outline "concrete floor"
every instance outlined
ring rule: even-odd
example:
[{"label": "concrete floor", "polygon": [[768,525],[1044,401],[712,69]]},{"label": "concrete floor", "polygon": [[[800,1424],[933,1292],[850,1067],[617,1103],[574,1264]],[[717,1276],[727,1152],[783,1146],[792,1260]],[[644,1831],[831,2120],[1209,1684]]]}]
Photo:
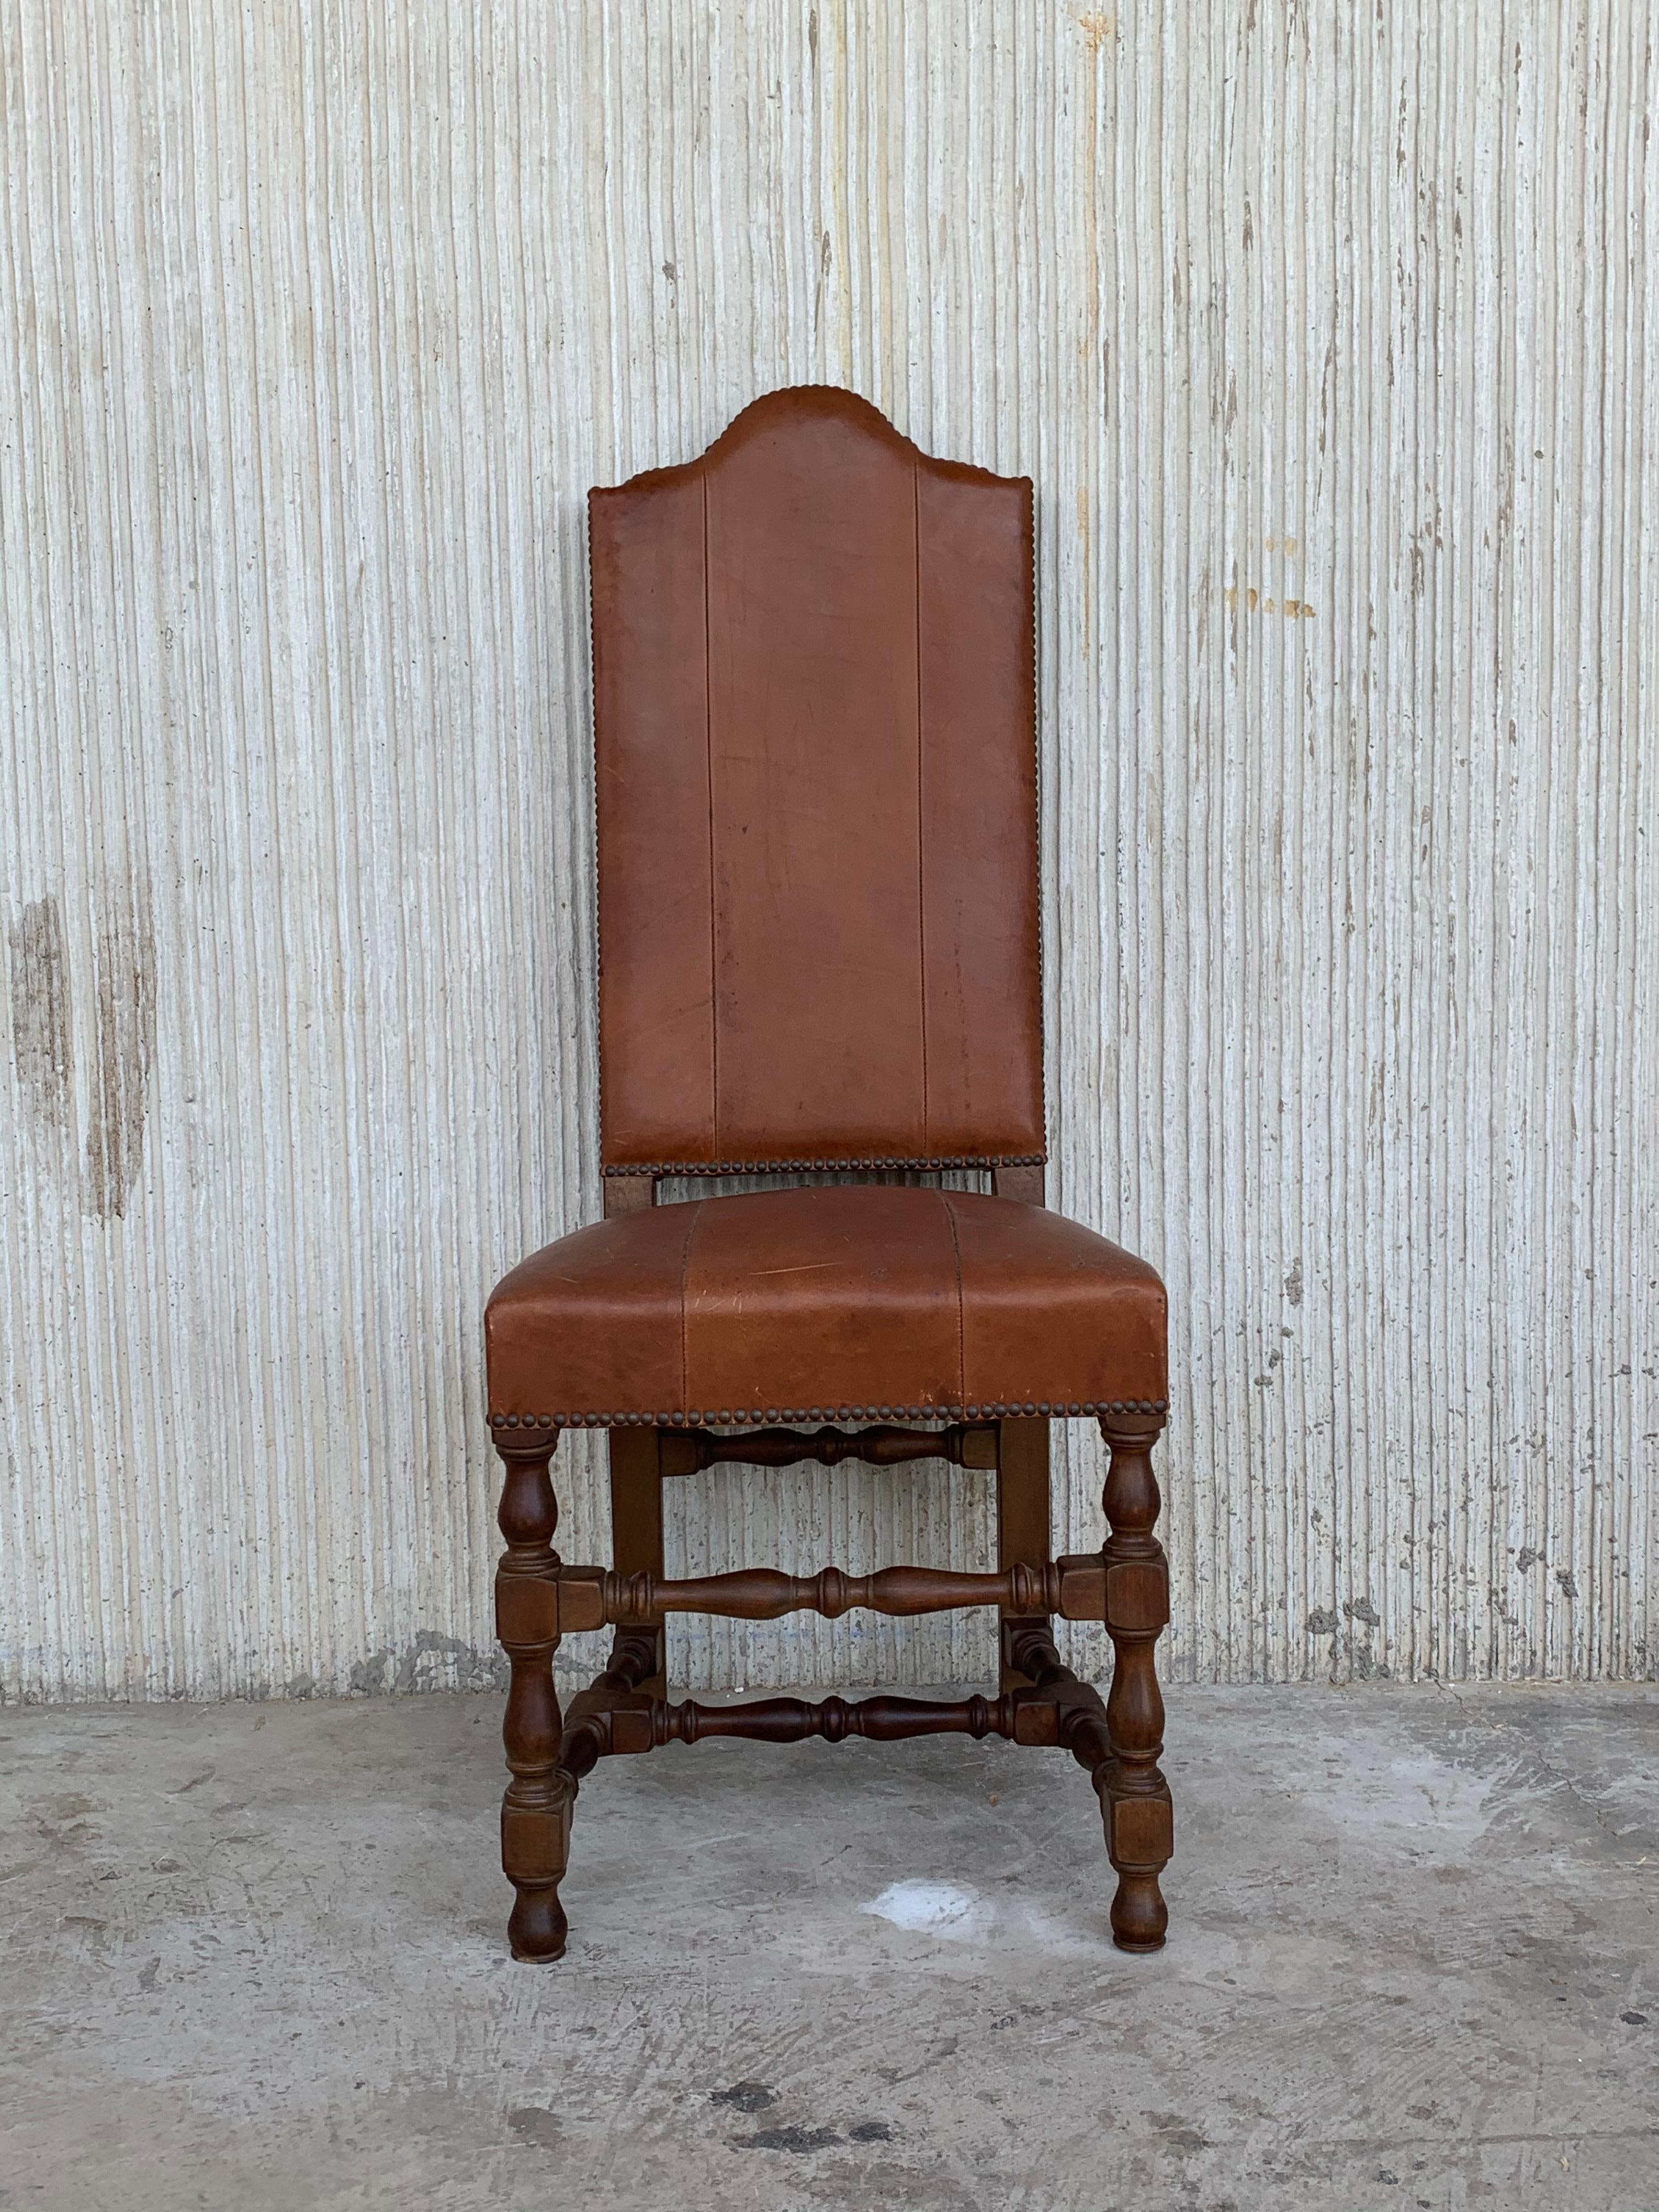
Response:
[{"label": "concrete floor", "polygon": [[604,1764],[579,1803],[567,1960],[539,1970],[506,1959],[495,1835],[500,1701],[481,1696],[195,1709],[0,1710],[0,2205],[76,2211],[362,2207],[992,2208],[1048,2212],[1543,2206],[1637,2212],[1659,2206],[1659,1693],[1630,1689],[1439,1691],[1174,1692],[1168,1763],[1178,1819],[1170,1946],[1153,1959],[1122,1958],[1107,1941],[1108,1870],[1087,1780],[1062,1756],[963,1740],[773,1749],[717,1742]]}]

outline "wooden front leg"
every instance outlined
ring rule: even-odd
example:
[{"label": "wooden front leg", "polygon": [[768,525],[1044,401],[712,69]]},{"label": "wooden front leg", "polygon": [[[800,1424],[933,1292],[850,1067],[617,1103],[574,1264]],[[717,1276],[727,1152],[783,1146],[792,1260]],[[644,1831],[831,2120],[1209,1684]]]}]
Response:
[{"label": "wooden front leg", "polygon": [[517,1894],[507,1929],[513,1956],[524,1960],[553,1960],[562,1955],[568,1928],[557,1891],[568,1863],[572,1793],[571,1778],[556,1765],[563,1723],[553,1680],[552,1659],[561,1640],[557,1630],[557,1554],[551,1547],[558,1514],[549,1466],[557,1442],[556,1431],[496,1429],[495,1444],[507,1468],[498,1522],[508,1546],[498,1568],[495,1589],[497,1633],[510,1658],[511,1679],[502,1736],[512,1778],[501,1803],[502,1868]]},{"label": "wooden front leg", "polygon": [[1107,1704],[1107,1725],[1112,1759],[1104,1778],[1103,1803],[1109,1854],[1120,1879],[1110,1913],[1115,1942],[1127,1951],[1153,1950],[1164,1943],[1168,1917],[1158,1877],[1173,1852],[1171,1795],[1158,1763],[1163,1748],[1164,1706],[1155,1670],[1155,1643],[1169,1617],[1168,1569],[1164,1551],[1152,1534],[1161,1503],[1151,1462],[1152,1449],[1162,1425],[1158,1419],[1125,1414],[1103,1417],[1100,1426],[1112,1453],[1103,1504],[1110,1533],[1102,1552],[1106,1566],[1106,1622],[1115,1649],[1115,1667]]}]

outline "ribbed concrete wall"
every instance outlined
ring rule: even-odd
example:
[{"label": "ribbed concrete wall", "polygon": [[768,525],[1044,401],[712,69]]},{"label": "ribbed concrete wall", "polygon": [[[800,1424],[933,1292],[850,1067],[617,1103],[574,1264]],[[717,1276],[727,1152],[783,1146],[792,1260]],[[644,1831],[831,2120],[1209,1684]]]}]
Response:
[{"label": "ribbed concrete wall", "polygon": [[[198,1695],[489,1679],[493,1473],[481,1417],[480,1308],[507,1262],[597,1211],[585,487],[691,454],[760,390],[810,378],[853,385],[925,445],[1037,483],[1053,1195],[1155,1259],[1170,1283],[1178,1370],[1165,1473],[1176,1589],[1174,1675],[1653,1674],[1659,1389],[1659,157],[1652,14],[1639,0],[1086,9],[1048,1],[398,7],[381,0],[22,0],[0,13],[0,706],[5,769],[0,1686],[8,1696]],[[675,1492],[672,1552],[684,1566],[980,1557],[988,1500],[961,1477],[724,1474]],[[934,1678],[989,1663],[981,1617],[951,1625],[797,1624],[680,1639],[690,1680]],[[1099,1453],[1079,1429],[1061,1454],[1062,1542],[1094,1540]],[[580,1442],[562,1472],[568,1554],[602,1548],[603,1476]]]}]

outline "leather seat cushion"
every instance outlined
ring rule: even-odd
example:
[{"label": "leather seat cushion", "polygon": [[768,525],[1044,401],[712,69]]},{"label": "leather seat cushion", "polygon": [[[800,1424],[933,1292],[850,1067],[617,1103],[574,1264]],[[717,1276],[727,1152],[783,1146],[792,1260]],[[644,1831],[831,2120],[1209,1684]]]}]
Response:
[{"label": "leather seat cushion", "polygon": [[489,1401],[495,1423],[597,1424],[640,1421],[728,1425],[783,1419],[1078,1413],[1132,1405],[1163,1411],[1167,1391],[1165,1291],[1153,1269],[1103,1237],[1048,1210],[1006,1199],[905,1187],[860,1185],[782,1190],[648,1207],[573,1232],[524,1261],[497,1285],[486,1316]]}]

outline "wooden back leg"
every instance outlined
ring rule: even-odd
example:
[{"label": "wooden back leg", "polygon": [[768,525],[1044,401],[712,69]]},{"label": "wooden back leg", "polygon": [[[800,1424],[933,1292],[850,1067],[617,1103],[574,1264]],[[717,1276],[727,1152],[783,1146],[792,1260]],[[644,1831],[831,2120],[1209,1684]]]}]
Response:
[{"label": "wooden back leg", "polygon": [[[622,1576],[646,1572],[661,1579],[664,1571],[661,1455],[659,1432],[654,1428],[611,1428],[609,1441],[614,1570]],[[638,1685],[641,1694],[658,1698],[666,1698],[664,1630],[660,1626],[635,1632],[654,1638],[655,1667]]]},{"label": "wooden back leg", "polygon": [[[1005,1571],[1018,1563],[1037,1567],[1049,1561],[1051,1543],[1049,1444],[1049,1424],[1046,1419],[1003,1419],[998,1423],[997,1467],[998,1566]],[[1001,1620],[1000,1688],[1004,1691],[1026,1686],[1030,1678],[1012,1662],[1013,1639],[1024,1627],[1047,1627],[1046,1620],[1021,1617],[1005,1608]]]},{"label": "wooden back leg", "polygon": [[[661,1485],[661,1435],[653,1426],[629,1427],[608,1430],[614,1568],[618,1574],[649,1573],[660,1578],[664,1572]],[[605,1214],[609,1220],[649,1208],[655,1204],[656,1178],[647,1174],[606,1176],[604,1184]],[[653,1672],[638,1684],[642,1695],[665,1698],[665,1633],[660,1627],[637,1632],[654,1636],[656,1664]]]}]

